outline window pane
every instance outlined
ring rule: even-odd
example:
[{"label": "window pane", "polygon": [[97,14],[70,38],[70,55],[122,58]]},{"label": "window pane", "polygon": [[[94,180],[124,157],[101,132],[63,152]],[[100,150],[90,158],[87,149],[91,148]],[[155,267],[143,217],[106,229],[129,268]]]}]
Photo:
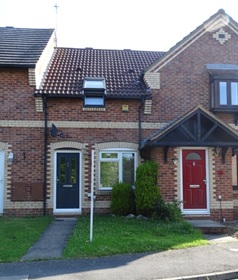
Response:
[{"label": "window pane", "polygon": [[72,157],[71,160],[71,168],[70,172],[71,172],[70,178],[71,180],[71,184],[75,184],[77,180],[76,175],[77,177],[77,159],[74,157]]},{"label": "window pane", "polygon": [[220,105],[227,105],[227,83],[225,82],[219,82],[219,93]]},{"label": "window pane", "polygon": [[133,185],[135,180],[134,175],[135,170],[134,169],[134,153],[123,153],[122,158],[122,170],[123,182],[128,184]]},{"label": "window pane", "polygon": [[112,187],[114,184],[119,182],[119,162],[101,162],[100,165],[100,187]]},{"label": "window pane", "polygon": [[118,158],[118,154],[116,153],[102,153],[101,157],[104,158]]},{"label": "window pane", "polygon": [[186,157],[186,160],[201,160],[201,159],[200,155],[194,152],[189,153]]},{"label": "window pane", "polygon": [[86,105],[90,105],[99,106],[103,106],[104,104],[104,97],[86,97],[86,95],[84,100],[85,104]]},{"label": "window pane", "polygon": [[231,105],[238,105],[238,83],[236,82],[231,82]]},{"label": "window pane", "polygon": [[85,80],[84,83],[84,88],[104,88],[104,80]]},{"label": "window pane", "polygon": [[60,179],[59,177],[60,183],[65,183],[66,181],[66,158],[62,156],[60,159],[60,168],[59,166],[60,172]]}]

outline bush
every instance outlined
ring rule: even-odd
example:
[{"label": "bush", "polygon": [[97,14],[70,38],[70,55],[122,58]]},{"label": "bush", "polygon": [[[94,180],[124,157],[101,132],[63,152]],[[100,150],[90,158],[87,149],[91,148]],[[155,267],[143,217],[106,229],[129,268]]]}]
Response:
[{"label": "bush", "polygon": [[161,199],[160,199],[156,202],[154,210],[154,217],[164,221],[168,221],[175,222],[180,221],[183,219],[179,203],[178,201],[175,201],[171,203],[165,202]]},{"label": "bush", "polygon": [[113,185],[112,190],[111,208],[111,212],[116,215],[127,215],[133,213],[135,213],[134,198],[134,192],[129,184],[123,183],[117,183]]},{"label": "bush", "polygon": [[160,197],[159,188],[158,190],[157,181],[158,169],[158,165],[156,162],[148,161],[138,166],[136,173],[136,180],[135,201],[137,214],[141,214],[147,216],[151,216],[154,210],[154,206],[156,202]]}]

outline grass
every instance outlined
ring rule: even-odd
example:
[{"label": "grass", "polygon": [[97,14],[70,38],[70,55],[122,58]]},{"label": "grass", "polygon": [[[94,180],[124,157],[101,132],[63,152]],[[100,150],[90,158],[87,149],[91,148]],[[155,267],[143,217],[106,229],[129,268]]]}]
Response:
[{"label": "grass", "polygon": [[195,229],[188,223],[184,221],[169,223],[152,220],[127,219],[123,217],[99,216],[94,216],[93,238],[92,242],[89,242],[90,226],[90,221],[89,217],[81,217],[79,218],[75,229],[70,239],[64,252],[65,258],[91,257],[130,253],[149,252],[153,252],[171,249],[179,249],[203,245],[208,243],[199,230]]},{"label": "grass", "polygon": [[4,218],[0,218],[0,262],[19,261],[21,258],[27,251],[37,240],[41,234],[52,220],[51,217],[24,218],[6,218],[2,217]]},{"label": "grass", "polygon": [[[64,258],[92,257],[121,254],[145,252],[153,252],[171,249],[179,249],[196,246],[200,246],[209,243],[203,237],[200,231],[195,229],[188,223],[184,221],[175,223],[169,222],[169,223],[152,220],[127,219],[123,217],[101,216],[94,216],[93,241],[89,243],[90,225],[90,220],[88,216],[83,216],[79,218],[77,224],[64,252]],[[41,234],[52,220],[52,217],[22,218],[3,218],[0,218],[0,262],[18,261],[37,240]]]}]

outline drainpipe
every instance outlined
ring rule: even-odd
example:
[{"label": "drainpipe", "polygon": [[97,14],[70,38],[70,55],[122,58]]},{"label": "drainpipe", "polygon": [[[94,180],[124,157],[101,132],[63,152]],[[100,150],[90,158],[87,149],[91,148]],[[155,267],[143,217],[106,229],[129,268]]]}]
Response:
[{"label": "drainpipe", "polygon": [[47,187],[47,151],[48,133],[47,127],[48,123],[48,118],[47,101],[47,97],[45,96],[43,97],[44,115],[44,171],[43,188],[43,216],[47,215],[46,214],[46,205]]},{"label": "drainpipe", "polygon": [[141,101],[141,103],[138,109],[138,141],[139,151],[141,147],[141,137],[142,139],[141,134],[142,128],[141,124],[142,116],[142,108],[145,102],[145,98],[142,98]]}]

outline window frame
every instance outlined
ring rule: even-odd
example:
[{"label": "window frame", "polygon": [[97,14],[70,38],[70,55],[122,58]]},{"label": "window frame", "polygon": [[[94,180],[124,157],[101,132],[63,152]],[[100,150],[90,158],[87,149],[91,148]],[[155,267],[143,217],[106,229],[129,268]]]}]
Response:
[{"label": "window frame", "polygon": [[[83,96],[83,106],[86,107],[91,107],[95,108],[100,107],[105,107],[106,86],[105,79],[103,78],[85,78],[83,82],[83,92],[82,90]],[[91,102],[94,100],[95,100],[95,102]],[[92,84],[95,82],[95,85]],[[100,84],[101,82],[101,86]]]},{"label": "window frame", "polygon": [[[101,191],[110,191],[112,190],[112,186],[104,187],[101,186],[101,162],[118,162],[119,164],[119,175],[118,173],[119,182],[122,182],[123,176],[123,154],[132,153],[134,154],[134,182],[136,179],[136,171],[138,164],[138,151],[133,149],[114,148],[110,149],[104,149],[99,151],[98,168],[98,190]],[[105,153],[115,153],[119,156],[116,158],[111,158],[105,159],[107,158],[102,158],[102,154]]]},{"label": "window frame", "polygon": [[[232,104],[232,83],[236,83],[237,85],[237,91],[238,89],[238,77],[213,77],[213,79],[211,83],[211,106],[214,111],[225,111],[236,112],[238,108],[238,103],[236,104]],[[221,104],[221,98],[220,83],[226,83],[226,104]],[[237,102],[238,100],[238,90],[237,92]]]}]

